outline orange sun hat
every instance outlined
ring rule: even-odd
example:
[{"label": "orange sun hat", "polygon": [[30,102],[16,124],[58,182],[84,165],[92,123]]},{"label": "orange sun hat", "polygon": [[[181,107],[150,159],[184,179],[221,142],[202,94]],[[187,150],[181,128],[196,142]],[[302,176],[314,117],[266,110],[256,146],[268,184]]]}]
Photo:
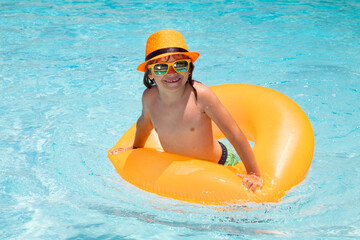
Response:
[{"label": "orange sun hat", "polygon": [[181,33],[175,30],[161,30],[154,33],[148,38],[146,46],[145,58],[145,62],[141,63],[136,69],[140,71],[145,72],[147,63],[152,60],[166,56],[176,54],[182,54],[188,56],[194,63],[200,54],[196,52],[189,52],[187,46],[183,37]]}]

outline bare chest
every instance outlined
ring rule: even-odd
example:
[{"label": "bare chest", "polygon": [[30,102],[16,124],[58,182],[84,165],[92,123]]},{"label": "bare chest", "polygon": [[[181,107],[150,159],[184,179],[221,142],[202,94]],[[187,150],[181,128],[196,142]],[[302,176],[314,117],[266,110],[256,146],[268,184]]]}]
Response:
[{"label": "bare chest", "polygon": [[160,138],[176,138],[176,136],[190,135],[197,130],[199,130],[206,120],[206,116],[201,110],[199,106],[194,102],[184,102],[184,103],[171,106],[152,106],[150,110],[150,114],[153,125],[158,134]]}]

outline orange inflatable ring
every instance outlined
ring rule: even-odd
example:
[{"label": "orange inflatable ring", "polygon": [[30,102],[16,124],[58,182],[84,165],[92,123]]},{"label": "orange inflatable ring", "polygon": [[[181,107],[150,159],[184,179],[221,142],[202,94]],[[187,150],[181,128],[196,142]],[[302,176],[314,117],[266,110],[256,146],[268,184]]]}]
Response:
[{"label": "orange inflatable ring", "polygon": [[[299,106],[289,98],[279,92],[260,86],[240,84],[226,84],[210,87],[229,111],[249,140],[254,142],[253,150],[258,164],[264,176],[264,183],[262,191],[250,192],[242,186],[242,179],[234,173],[246,173],[244,166],[240,163],[233,167],[227,167],[214,163],[206,161],[163,152],[162,148],[155,131],[152,132],[144,148],[126,151],[115,155],[107,155],[122,178],[141,189],[166,197],[196,203],[211,205],[238,204],[249,202],[279,202],[285,193],[304,179],[310,166],[314,150],[314,135],[310,122]],[[113,148],[132,146],[136,128],[135,123],[122,137]],[[225,138],[220,130],[213,124],[214,135],[218,139]]]}]

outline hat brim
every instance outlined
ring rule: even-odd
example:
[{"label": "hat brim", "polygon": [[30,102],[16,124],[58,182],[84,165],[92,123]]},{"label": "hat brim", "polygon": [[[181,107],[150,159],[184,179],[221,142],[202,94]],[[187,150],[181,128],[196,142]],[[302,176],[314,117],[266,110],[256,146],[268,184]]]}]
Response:
[{"label": "hat brim", "polygon": [[140,71],[145,72],[146,70],[146,66],[148,62],[159,58],[171,55],[178,54],[189,56],[188,57],[192,60],[190,61],[195,62],[199,56],[200,54],[201,53],[193,52],[170,52],[172,53],[167,53],[161,54],[142,63],[137,67],[137,70]]}]

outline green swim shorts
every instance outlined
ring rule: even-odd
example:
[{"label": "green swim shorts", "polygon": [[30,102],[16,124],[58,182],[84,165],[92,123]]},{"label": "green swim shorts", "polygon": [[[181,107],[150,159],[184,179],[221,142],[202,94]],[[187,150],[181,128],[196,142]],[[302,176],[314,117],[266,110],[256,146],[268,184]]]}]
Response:
[{"label": "green swim shorts", "polygon": [[238,158],[237,157],[236,153],[234,151],[230,146],[225,143],[218,141],[222,149],[222,155],[218,163],[222,165],[229,166],[234,166],[240,162]]}]

